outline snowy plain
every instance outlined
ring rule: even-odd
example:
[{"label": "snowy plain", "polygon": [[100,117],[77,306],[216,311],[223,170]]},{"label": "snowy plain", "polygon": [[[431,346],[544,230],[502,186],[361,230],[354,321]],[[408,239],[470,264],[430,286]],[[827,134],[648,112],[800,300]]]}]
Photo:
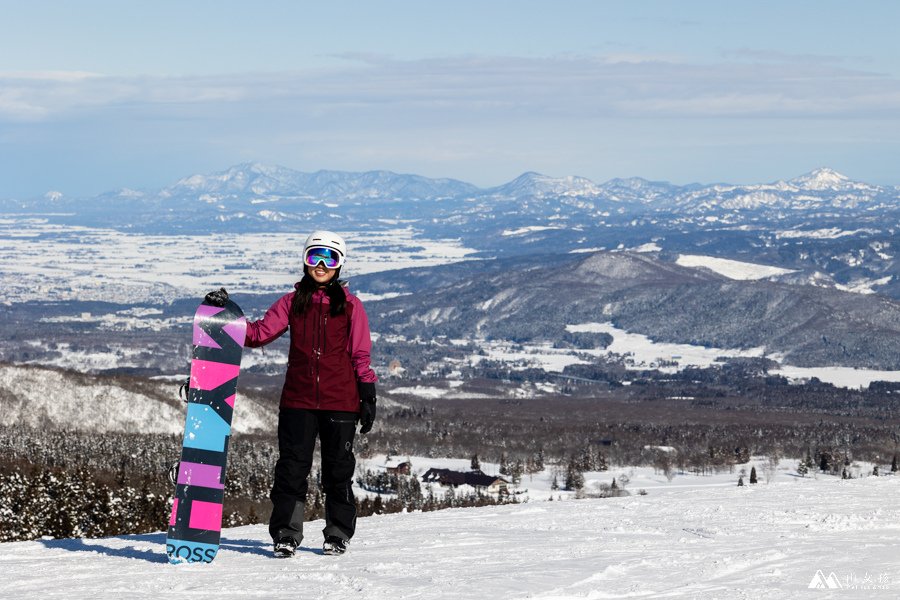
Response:
[{"label": "snowy plain", "polygon": [[[297,249],[304,241],[301,235],[283,233],[238,235],[227,237],[208,235],[150,235],[123,233],[116,230],[53,224],[42,218],[0,217],[0,270],[4,283],[0,291],[0,302],[25,302],[35,300],[99,300],[123,303],[164,302],[187,295],[198,295],[221,286],[245,293],[270,293],[289,288],[296,280],[300,267],[297,261]],[[350,276],[415,266],[431,266],[464,260],[475,251],[462,245],[459,240],[422,239],[409,224],[379,230],[343,232],[354,260],[344,275]],[[204,270],[197,270],[198,257],[203,257]],[[384,247],[391,247],[391,253],[385,258]]]},{"label": "snowy plain", "polygon": [[[761,598],[897,598],[900,594],[900,509],[890,500],[900,494],[900,477],[871,477],[848,480],[797,477],[770,484],[674,489],[664,495],[572,500],[375,516],[360,519],[349,553],[339,558],[321,554],[321,521],[306,523],[306,538],[294,559],[273,559],[265,524],[224,530],[221,552],[212,564],[169,565],[164,555],[164,533],[94,539],[42,540],[0,544],[0,598],[296,598],[389,600],[431,598],[551,599],[650,598],[756,599]],[[835,589],[809,589],[817,585]]]}]

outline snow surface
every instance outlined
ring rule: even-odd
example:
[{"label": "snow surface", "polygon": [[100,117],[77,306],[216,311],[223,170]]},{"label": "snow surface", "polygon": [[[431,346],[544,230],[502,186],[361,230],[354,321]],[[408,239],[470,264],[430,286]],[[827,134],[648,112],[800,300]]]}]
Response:
[{"label": "snow surface", "polygon": [[[50,369],[0,365],[0,425],[102,432],[160,433],[179,434],[183,432],[186,405],[173,397],[175,388],[171,383],[158,382],[154,396],[120,386],[113,381],[79,376]],[[276,410],[261,405],[243,396],[236,406],[232,428],[237,432],[273,431],[277,421]],[[178,378],[182,381],[187,378],[186,374]]]},{"label": "snow surface", "polygon": [[782,365],[778,369],[769,371],[774,375],[780,375],[794,381],[808,380],[814,377],[838,387],[851,388],[867,388],[872,381],[883,381],[900,382],[900,371],[878,371],[836,366],[826,367],[812,367],[808,368]]},{"label": "snow surface", "polygon": [[[389,600],[420,598],[487,598],[590,599],[636,597],[723,598],[896,598],[900,592],[900,509],[890,499],[900,494],[900,477],[849,479],[796,477],[779,483],[679,490],[667,494],[548,502],[377,516],[360,519],[349,553],[341,557],[324,556],[321,551],[321,520],[305,524],[306,538],[294,559],[273,559],[265,524],[224,530],[221,552],[212,564],[168,565],[164,553],[165,533],[82,540],[43,540],[0,544],[0,596],[7,598],[250,598],[254,597]],[[810,584],[828,581],[844,589],[808,591]]]},{"label": "snow surface", "polygon": [[501,235],[506,237],[511,236],[523,235],[523,234],[536,232],[550,230],[561,229],[561,227],[549,226],[528,226],[520,228],[504,230]]},{"label": "snow surface", "polygon": [[[626,357],[626,366],[631,369],[657,369],[663,372],[672,373],[690,366],[708,367],[716,363],[721,356],[740,357],[761,357],[764,353],[764,348],[744,349],[726,349],[683,344],[656,342],[643,334],[631,333],[616,327],[611,323],[583,323],[565,326],[567,331],[575,333],[606,333],[613,337],[613,341],[606,349],[587,351],[601,355],[616,354]],[[662,362],[671,363],[666,366],[658,366]]]},{"label": "snow surface", "polygon": [[[652,369],[672,373],[683,369],[688,366],[708,367],[717,363],[720,357],[766,357],[780,364],[778,368],[770,373],[783,376],[793,381],[809,380],[814,377],[838,387],[851,388],[867,387],[872,381],[900,381],[900,371],[886,371],[859,369],[838,366],[818,367],[801,367],[784,364],[782,355],[775,353],[766,354],[764,348],[741,349],[728,349],[661,342],[656,342],[642,334],[631,333],[616,327],[610,323],[584,323],[567,325],[566,330],[572,332],[607,333],[613,337],[613,342],[604,350],[579,350],[580,353],[598,356],[617,354],[625,357],[627,369]],[[495,360],[499,359],[497,353],[488,355]],[[574,356],[571,363],[579,362]],[[559,356],[549,355],[559,361]],[[513,353],[512,358],[521,358]]]},{"label": "snow surface", "polygon": [[883,286],[888,284],[895,276],[889,275],[879,279],[863,279],[855,280],[848,285],[835,284],[835,287],[840,290],[861,294],[874,294],[878,292],[872,288],[875,286]]},{"label": "snow surface", "polygon": [[805,230],[784,230],[775,232],[776,239],[806,238],[821,239],[836,239],[841,237],[852,236],[863,234],[875,234],[880,233],[876,230],[868,229],[860,229],[848,231],[835,228],[825,228],[827,229]]},{"label": "snow surface", "polygon": [[[25,302],[35,300],[95,300],[124,303],[163,302],[190,294],[198,295],[221,286],[244,293],[273,293],[288,289],[299,278],[298,245],[303,243],[297,235],[284,233],[252,233],[236,235],[224,242],[220,236],[200,235],[151,235],[123,233],[115,230],[51,224],[45,219],[13,217],[0,219],[0,271],[4,284],[0,290],[0,302]],[[344,272],[345,277],[416,266],[432,266],[465,260],[474,251],[462,245],[459,240],[424,239],[410,226],[374,231],[342,232],[348,244],[350,255]],[[205,267],[201,272],[196,266],[201,259]],[[393,249],[387,256],[385,246]]]},{"label": "snow surface", "polygon": [[676,261],[677,265],[688,267],[700,267],[708,269],[731,279],[738,280],[759,280],[795,272],[794,270],[727,259],[698,255],[680,255]]}]

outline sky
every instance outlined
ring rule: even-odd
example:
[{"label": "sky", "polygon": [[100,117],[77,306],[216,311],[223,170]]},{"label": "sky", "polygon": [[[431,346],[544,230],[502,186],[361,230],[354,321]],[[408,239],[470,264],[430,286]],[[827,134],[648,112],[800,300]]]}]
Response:
[{"label": "sky", "polygon": [[301,170],[390,171],[459,179],[484,187],[502,184],[529,170],[553,176],[579,175],[597,181],[634,176],[677,183],[756,183],[788,179],[826,165],[858,180],[885,185],[900,185],[895,167],[900,151],[900,3],[884,0],[861,4],[826,0],[782,2],[659,1],[337,1],[328,3],[207,1],[146,3],[91,0],[64,2],[0,0],[0,198],[33,197],[54,190],[69,196],[88,196],[119,188],[158,189],[192,174],[218,172],[238,163],[259,162]]}]

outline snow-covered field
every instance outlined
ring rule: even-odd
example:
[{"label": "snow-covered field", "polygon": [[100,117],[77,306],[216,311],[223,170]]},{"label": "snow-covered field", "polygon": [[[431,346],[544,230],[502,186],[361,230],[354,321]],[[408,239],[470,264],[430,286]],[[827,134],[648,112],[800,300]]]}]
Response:
[{"label": "snow-covered field", "polygon": [[[672,373],[690,366],[707,367],[717,363],[720,357],[767,357],[779,363],[780,368],[771,372],[796,381],[808,380],[814,377],[839,387],[854,388],[868,386],[871,381],[900,381],[900,371],[880,371],[838,367],[806,368],[783,364],[783,357],[776,354],[765,354],[764,348],[746,349],[730,349],[657,342],[642,334],[632,333],[616,327],[610,323],[581,323],[568,325],[566,330],[575,333],[586,333],[609,334],[613,339],[612,343],[605,349],[576,349],[554,348],[550,344],[536,345],[525,345],[508,342],[480,340],[478,345],[485,353],[469,356],[468,363],[475,364],[486,359],[516,364],[521,368],[530,367],[540,368],[550,372],[562,372],[567,365],[587,363],[600,357],[616,355],[624,358],[627,368],[635,370],[655,370]],[[467,340],[458,340],[458,344],[466,344]],[[435,392],[422,392],[425,397]]]},{"label": "snow-covered field", "polygon": [[[85,540],[44,540],[0,544],[0,598],[299,598],[389,600],[428,598],[487,598],[592,599],[625,597],[755,599],[760,598],[898,598],[900,590],[900,509],[893,500],[900,492],[900,477],[871,477],[853,480],[794,478],[770,484],[682,489],[659,495],[543,502],[361,518],[348,555],[333,557],[321,554],[321,521],[306,524],[307,537],[293,559],[273,559],[265,524],[224,530],[220,553],[212,564],[168,565],[164,553],[164,533]],[[834,590],[810,590],[810,585],[833,586]]]},{"label": "snow-covered field", "polygon": [[[233,236],[195,235],[172,236],[129,234],[113,230],[50,224],[45,218],[5,217],[0,220],[0,274],[4,283],[0,291],[0,302],[24,302],[32,300],[97,300],[125,303],[163,301],[201,293],[224,285],[234,291],[261,293],[286,289],[296,280],[299,269],[299,249],[306,238],[299,234],[244,234]],[[431,266],[465,260],[473,251],[456,240],[433,240],[419,237],[415,230],[408,226],[372,231],[344,232],[350,255],[344,277],[415,266]],[[203,269],[197,267],[202,259]]]},{"label": "snow-covered field", "polygon": [[[813,471],[804,478],[799,478],[797,472],[799,460],[795,458],[782,458],[774,462],[763,456],[753,456],[747,464],[739,465],[717,472],[700,474],[681,470],[673,466],[668,474],[651,466],[611,466],[608,470],[583,472],[585,484],[581,494],[585,496],[597,496],[614,482],[625,494],[655,496],[688,489],[708,489],[735,486],[741,476],[747,484],[751,469],[756,468],[759,481],[769,484],[813,480],[827,481],[836,477]],[[509,491],[521,501],[572,500],[578,493],[563,489],[566,473],[565,465],[552,465],[535,474],[523,474],[520,483],[513,483],[508,475],[499,475],[499,464],[480,461],[480,468],[486,475],[502,477],[510,482]],[[405,461],[411,462],[411,474],[420,478],[429,469],[448,469],[461,472],[470,471],[471,459],[435,458],[400,455],[388,458],[382,454],[368,458],[357,458],[357,469],[359,476],[367,470],[375,472]],[[870,477],[876,464],[855,460],[846,468],[851,479]],[[646,448],[646,452],[669,453],[673,463],[677,462],[677,448],[655,446]],[[437,497],[443,496],[445,490],[440,485],[422,483],[423,491],[427,496],[429,484]],[[877,465],[881,473],[890,473],[890,462]],[[354,482],[354,494],[363,495],[369,494]],[[464,488],[461,493],[475,492]]]},{"label": "snow-covered field", "polygon": [[[796,270],[701,255],[679,255],[676,264],[687,267],[704,268],[734,280],[747,280],[776,279],[780,276],[798,272]],[[845,284],[836,283],[827,275],[817,272],[808,277],[808,284],[838,289],[843,291],[860,294],[877,294],[876,287],[888,285],[892,279],[890,275],[880,278],[861,278]],[[815,232],[786,232],[777,233],[777,237],[818,237],[840,237],[844,235],[855,235],[866,230],[847,232],[837,232],[837,230],[823,230],[825,234],[819,235]],[[886,246],[880,244],[873,244],[873,248],[883,260],[891,260],[891,256],[881,251]],[[858,265],[859,258],[852,256],[834,257],[852,266]]]},{"label": "snow-covered field", "polygon": [[740,280],[754,280],[763,279],[794,272],[793,270],[771,266],[700,255],[680,255],[676,261],[678,265],[689,267],[699,267],[708,269],[731,279]]}]

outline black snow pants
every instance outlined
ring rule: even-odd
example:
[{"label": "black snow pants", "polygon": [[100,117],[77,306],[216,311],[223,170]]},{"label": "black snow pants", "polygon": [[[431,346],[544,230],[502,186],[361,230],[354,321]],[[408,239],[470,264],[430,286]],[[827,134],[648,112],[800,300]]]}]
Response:
[{"label": "black snow pants", "polygon": [[281,409],[279,413],[278,433],[279,455],[274,472],[274,483],[270,496],[273,506],[268,530],[275,541],[285,537],[291,537],[299,544],[303,537],[303,524],[305,503],[316,438],[320,438],[322,461],[322,486],[325,496],[325,527],[323,532],[326,537],[332,535],[348,540],[354,535],[356,523],[356,506],[351,486],[355,468],[355,459],[352,449],[358,415],[352,412],[293,409]]}]

